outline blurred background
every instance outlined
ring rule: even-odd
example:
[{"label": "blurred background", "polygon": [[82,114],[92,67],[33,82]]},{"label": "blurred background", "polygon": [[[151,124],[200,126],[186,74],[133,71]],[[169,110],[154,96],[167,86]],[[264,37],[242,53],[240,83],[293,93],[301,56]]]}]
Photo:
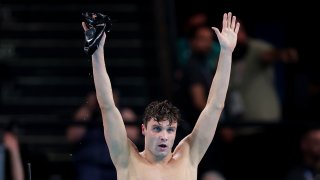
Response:
[{"label": "blurred background", "polygon": [[317,42],[318,34],[315,5],[301,1],[282,3],[276,0],[251,2],[238,1],[180,0],[116,0],[73,1],[1,0],[0,7],[0,180],[22,180],[14,176],[20,172],[26,180],[31,168],[33,180],[100,179],[114,179],[114,172],[103,137],[101,119],[95,97],[92,73],[91,60],[83,51],[84,36],[81,24],[82,18],[81,13],[88,11],[100,12],[109,15],[113,22],[112,31],[108,33],[105,48],[106,63],[113,87],[118,106],[123,116],[129,136],[137,144],[139,149],[143,149],[143,138],[140,132],[141,117],[147,104],[154,100],[169,99],[181,109],[183,121],[178,132],[176,142],[190,132],[205,101],[208,89],[207,79],[214,76],[220,46],[215,35],[209,28],[213,26],[221,28],[222,13],[231,11],[241,21],[241,29],[238,38],[238,44],[234,53],[231,80],[226,102],[214,140],[199,166],[199,179],[205,180],[205,172],[218,173],[220,179],[296,179],[316,176],[320,166],[320,117],[319,113],[320,75],[317,64],[318,59]]}]

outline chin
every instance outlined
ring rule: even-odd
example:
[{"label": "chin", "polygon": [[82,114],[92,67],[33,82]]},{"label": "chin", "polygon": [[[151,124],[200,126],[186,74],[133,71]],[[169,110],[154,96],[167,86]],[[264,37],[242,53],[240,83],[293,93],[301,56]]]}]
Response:
[{"label": "chin", "polygon": [[169,153],[166,151],[162,152],[157,152],[157,156],[162,158],[167,156]]}]

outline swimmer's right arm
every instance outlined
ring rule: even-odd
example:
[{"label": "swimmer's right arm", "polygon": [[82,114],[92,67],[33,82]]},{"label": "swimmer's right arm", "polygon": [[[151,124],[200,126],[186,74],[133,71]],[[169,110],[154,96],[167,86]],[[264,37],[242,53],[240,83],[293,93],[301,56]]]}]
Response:
[{"label": "swimmer's right arm", "polygon": [[[93,74],[96,92],[98,102],[101,110],[103,121],[105,139],[107,143],[110,153],[113,162],[117,168],[126,168],[128,164],[129,154],[129,143],[126,132],[124,123],[120,113],[116,106],[114,102],[111,84],[106,68],[105,64],[104,53],[104,46],[106,35],[104,34],[99,44],[99,46],[92,56]],[[84,30],[88,30],[84,23],[83,24]]]}]

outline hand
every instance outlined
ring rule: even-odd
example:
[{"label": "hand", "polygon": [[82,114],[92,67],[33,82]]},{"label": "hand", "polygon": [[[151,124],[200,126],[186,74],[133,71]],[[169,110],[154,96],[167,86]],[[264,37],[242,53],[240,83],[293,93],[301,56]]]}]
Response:
[{"label": "hand", "polygon": [[295,63],[299,61],[299,55],[298,51],[294,48],[289,48],[282,50],[280,53],[280,59],[285,63]]},{"label": "hand", "polygon": [[[99,46],[100,47],[104,48],[102,47],[104,46],[106,37],[106,34],[105,31],[100,41]],[[83,23],[82,21],[82,26],[85,32],[89,30],[89,29],[84,21]]]},{"label": "hand", "polygon": [[221,49],[227,50],[231,52],[233,52],[237,42],[237,35],[240,27],[240,23],[238,22],[236,22],[236,16],[232,16],[232,14],[230,11],[227,15],[227,13],[224,13],[223,20],[223,25],[221,33],[218,28],[214,27],[211,28],[215,31],[221,47]]},{"label": "hand", "polygon": [[92,115],[92,110],[91,110],[85,105],[81,106],[75,113],[73,118],[75,120],[73,121],[80,122],[86,122],[91,121]]}]

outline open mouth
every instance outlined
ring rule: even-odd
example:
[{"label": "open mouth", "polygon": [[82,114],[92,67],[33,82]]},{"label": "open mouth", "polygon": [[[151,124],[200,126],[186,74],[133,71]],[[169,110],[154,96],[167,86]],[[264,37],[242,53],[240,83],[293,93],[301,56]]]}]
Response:
[{"label": "open mouth", "polygon": [[168,146],[164,144],[160,144],[159,147],[164,148],[166,148]]}]

